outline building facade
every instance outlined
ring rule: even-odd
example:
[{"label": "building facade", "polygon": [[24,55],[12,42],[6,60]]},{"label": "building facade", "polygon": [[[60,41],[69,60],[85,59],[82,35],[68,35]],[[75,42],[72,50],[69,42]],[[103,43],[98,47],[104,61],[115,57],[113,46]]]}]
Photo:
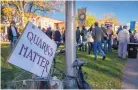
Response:
[{"label": "building facade", "polygon": [[[24,16],[25,19],[24,20],[26,25],[29,20],[31,22],[38,27],[42,28],[40,29],[43,30],[41,29],[47,30],[48,27],[51,27],[52,31],[55,31],[58,26],[59,28],[61,33],[65,32],[62,30],[66,30],[64,29],[65,27],[65,22],[61,20],[56,20],[58,19],[51,18],[44,16],[37,15],[32,13],[25,13],[25,18]],[[1,34],[0,32],[1,36],[0,39],[3,41],[8,41],[7,38],[7,31],[10,24],[10,22],[4,22],[0,24],[1,26],[1,32],[0,30]],[[22,25],[17,25],[19,24],[17,22],[16,25],[18,29],[18,30],[21,34],[23,30],[24,29],[19,27]],[[5,38],[5,40],[2,39]]]},{"label": "building facade", "polygon": [[62,28],[65,28],[65,22],[61,20],[53,19],[55,18],[51,18],[44,16],[40,16],[38,15],[34,17],[32,19],[32,17],[28,20],[30,21],[38,27],[41,27],[42,30],[43,28],[46,29],[49,27],[53,28],[52,29],[52,30],[56,30],[57,27],[59,27],[61,31]]}]

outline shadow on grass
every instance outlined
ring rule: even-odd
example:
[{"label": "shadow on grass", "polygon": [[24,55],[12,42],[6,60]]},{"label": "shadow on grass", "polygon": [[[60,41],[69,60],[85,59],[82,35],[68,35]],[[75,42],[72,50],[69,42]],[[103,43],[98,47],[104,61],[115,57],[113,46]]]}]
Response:
[{"label": "shadow on grass", "polygon": [[1,68],[1,89],[5,89],[7,86],[7,82],[9,82],[13,80],[14,76],[14,74],[11,69],[3,68]]},{"label": "shadow on grass", "polygon": [[88,65],[84,67],[90,68],[88,69],[93,69],[99,72],[102,72],[107,75],[111,77],[115,77],[116,78],[121,79],[122,72],[120,68],[121,68],[121,66],[120,62],[124,62],[123,63],[126,61],[120,61],[119,57],[118,59],[116,54],[117,53],[113,52],[113,56],[109,54],[107,56],[108,60],[104,60],[103,62],[103,60],[99,60],[99,57],[98,60],[95,61],[92,56],[87,55],[87,53],[80,52],[76,54],[80,57],[80,60],[82,57],[82,61],[84,58],[88,63]]}]

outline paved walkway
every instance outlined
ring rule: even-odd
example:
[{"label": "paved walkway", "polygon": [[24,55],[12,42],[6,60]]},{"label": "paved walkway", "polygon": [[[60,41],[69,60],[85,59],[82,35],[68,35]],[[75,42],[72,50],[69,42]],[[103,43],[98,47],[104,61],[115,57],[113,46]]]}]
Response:
[{"label": "paved walkway", "polygon": [[123,77],[122,84],[122,88],[125,89],[138,89],[138,56],[137,59],[128,59],[128,61],[126,63],[123,74],[124,74]]}]

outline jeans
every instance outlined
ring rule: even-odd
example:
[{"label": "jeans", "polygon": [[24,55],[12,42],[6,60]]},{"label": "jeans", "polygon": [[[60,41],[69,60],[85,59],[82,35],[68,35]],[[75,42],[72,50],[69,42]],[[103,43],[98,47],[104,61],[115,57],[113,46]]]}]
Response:
[{"label": "jeans", "polygon": [[107,40],[104,40],[104,39],[100,41],[105,45],[103,47],[101,43],[102,50],[103,48],[104,53],[107,53]]},{"label": "jeans", "polygon": [[81,43],[78,41],[81,39],[76,39],[77,44]]},{"label": "jeans", "polygon": [[101,41],[94,41],[94,46],[93,44],[94,48],[94,55],[96,59],[97,57],[97,50],[99,50],[101,56],[105,56],[105,54],[102,50],[101,43],[102,45]]},{"label": "jeans", "polygon": [[109,51],[112,51],[112,39],[108,39],[110,40],[107,40],[108,48]]},{"label": "jeans", "polygon": [[94,49],[92,49],[93,47],[93,43],[92,42],[88,42],[88,48],[89,46],[88,53],[90,56],[90,52]]},{"label": "jeans", "polygon": [[13,40],[11,42],[11,50],[15,47],[17,39],[17,37],[13,37]]}]

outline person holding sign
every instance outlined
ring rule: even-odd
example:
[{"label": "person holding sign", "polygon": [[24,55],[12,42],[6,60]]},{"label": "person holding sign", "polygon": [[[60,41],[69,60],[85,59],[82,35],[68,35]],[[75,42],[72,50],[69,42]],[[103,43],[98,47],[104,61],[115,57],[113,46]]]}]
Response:
[{"label": "person holding sign", "polygon": [[11,43],[11,51],[14,47],[16,42],[19,37],[19,33],[16,27],[15,26],[15,21],[11,21],[10,25],[8,29],[8,38]]}]

